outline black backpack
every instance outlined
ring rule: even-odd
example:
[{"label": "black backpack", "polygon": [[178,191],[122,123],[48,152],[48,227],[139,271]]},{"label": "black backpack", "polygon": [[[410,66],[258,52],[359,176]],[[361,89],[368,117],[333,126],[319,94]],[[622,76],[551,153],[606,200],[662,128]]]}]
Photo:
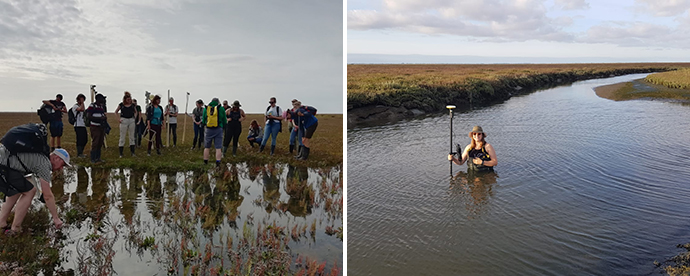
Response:
[{"label": "black backpack", "polygon": [[[277,120],[279,123],[279,132],[282,132],[282,120]],[[281,111],[279,106],[276,106],[277,110],[275,111],[277,111],[279,116],[281,115]],[[270,104],[265,111],[269,111],[271,107]],[[276,119],[272,119],[270,120],[274,120]]]},{"label": "black backpack", "polygon": [[46,123],[50,122],[53,112],[54,114],[54,110],[51,106],[44,104],[37,110],[37,113],[40,119],[43,124],[48,124]]},{"label": "black backpack", "polygon": [[32,123],[13,127],[4,135],[0,141],[12,156],[18,153],[41,153],[48,157],[50,153],[50,149],[47,142],[47,138],[48,134],[46,126],[42,124],[34,124]]},{"label": "black backpack", "polygon": [[76,121],[76,117],[78,113],[76,114],[73,112],[78,112],[80,111],[75,111],[73,107],[68,113],[68,121],[71,125],[75,125]]}]

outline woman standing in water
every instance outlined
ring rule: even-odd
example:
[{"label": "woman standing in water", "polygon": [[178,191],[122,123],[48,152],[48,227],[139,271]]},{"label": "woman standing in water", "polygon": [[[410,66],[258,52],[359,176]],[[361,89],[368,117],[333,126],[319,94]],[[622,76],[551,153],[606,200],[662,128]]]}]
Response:
[{"label": "woman standing in water", "polygon": [[492,145],[491,145],[485,141],[486,134],[485,134],[480,126],[475,126],[469,134],[468,136],[472,139],[471,143],[465,148],[461,155],[461,160],[457,159],[453,154],[448,154],[448,159],[458,165],[463,165],[467,160],[468,167],[470,170],[481,171],[489,171],[493,170],[493,167],[497,165],[497,159],[495,151]]}]

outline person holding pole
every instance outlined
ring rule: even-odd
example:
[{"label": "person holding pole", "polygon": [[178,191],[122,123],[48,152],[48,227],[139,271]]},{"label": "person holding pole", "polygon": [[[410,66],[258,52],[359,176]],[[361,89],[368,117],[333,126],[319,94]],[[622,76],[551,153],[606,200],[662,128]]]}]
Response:
[{"label": "person holding pole", "polygon": [[467,161],[468,167],[470,170],[479,171],[492,171],[493,167],[497,165],[497,160],[496,153],[492,145],[485,141],[486,134],[480,126],[475,126],[468,135],[472,139],[471,142],[464,150],[461,154],[461,159],[455,158],[454,154],[448,154],[448,160],[458,165],[461,165]]},{"label": "person holding pole", "polygon": [[172,133],[173,141],[173,147],[175,147],[176,146],[177,136],[176,132],[177,126],[178,107],[174,104],[174,100],[171,96],[169,99],[169,104],[167,105],[165,111],[166,109],[165,116],[170,119],[168,119],[168,127],[169,125],[168,134],[168,146],[169,144],[170,140],[170,136]]}]

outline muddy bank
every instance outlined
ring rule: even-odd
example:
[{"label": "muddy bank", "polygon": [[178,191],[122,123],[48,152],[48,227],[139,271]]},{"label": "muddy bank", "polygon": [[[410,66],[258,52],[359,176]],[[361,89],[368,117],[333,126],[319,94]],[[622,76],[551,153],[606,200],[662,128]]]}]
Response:
[{"label": "muddy bank", "polygon": [[634,68],[630,69],[620,69],[588,73],[574,71],[500,77],[492,80],[474,79],[467,79],[463,84],[435,85],[422,84],[406,87],[395,93],[384,93],[375,95],[372,99],[365,99],[358,95],[348,95],[348,128],[383,124],[430,113],[443,112],[447,104],[454,104],[460,109],[468,109],[472,107],[485,106],[505,101],[513,96],[530,93],[540,89],[544,89],[561,85],[566,85],[578,81],[590,79],[614,77],[622,75],[672,70],[671,68]]},{"label": "muddy bank", "polygon": [[609,85],[601,86],[594,88],[595,93],[600,97],[616,101],[635,100],[653,100],[660,101],[677,102],[686,104],[690,104],[690,89],[679,89],[669,88],[665,86],[651,83],[643,79],[638,79],[632,81],[613,84]]}]

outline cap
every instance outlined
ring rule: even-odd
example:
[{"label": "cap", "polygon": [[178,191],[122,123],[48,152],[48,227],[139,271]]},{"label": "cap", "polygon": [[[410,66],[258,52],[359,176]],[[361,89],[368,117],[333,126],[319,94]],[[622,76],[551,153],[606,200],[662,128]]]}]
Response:
[{"label": "cap", "polygon": [[63,159],[66,164],[66,165],[71,167],[72,165],[69,163],[70,159],[69,153],[64,149],[60,148],[53,150],[53,154],[57,155],[58,156],[62,159]]},{"label": "cap", "polygon": [[95,97],[96,99],[103,98],[101,99],[106,99],[106,96],[102,94],[98,93],[100,94],[96,94]]},{"label": "cap", "polygon": [[233,102],[233,106],[235,106],[240,107],[241,105],[239,101],[240,100],[236,100]]}]

